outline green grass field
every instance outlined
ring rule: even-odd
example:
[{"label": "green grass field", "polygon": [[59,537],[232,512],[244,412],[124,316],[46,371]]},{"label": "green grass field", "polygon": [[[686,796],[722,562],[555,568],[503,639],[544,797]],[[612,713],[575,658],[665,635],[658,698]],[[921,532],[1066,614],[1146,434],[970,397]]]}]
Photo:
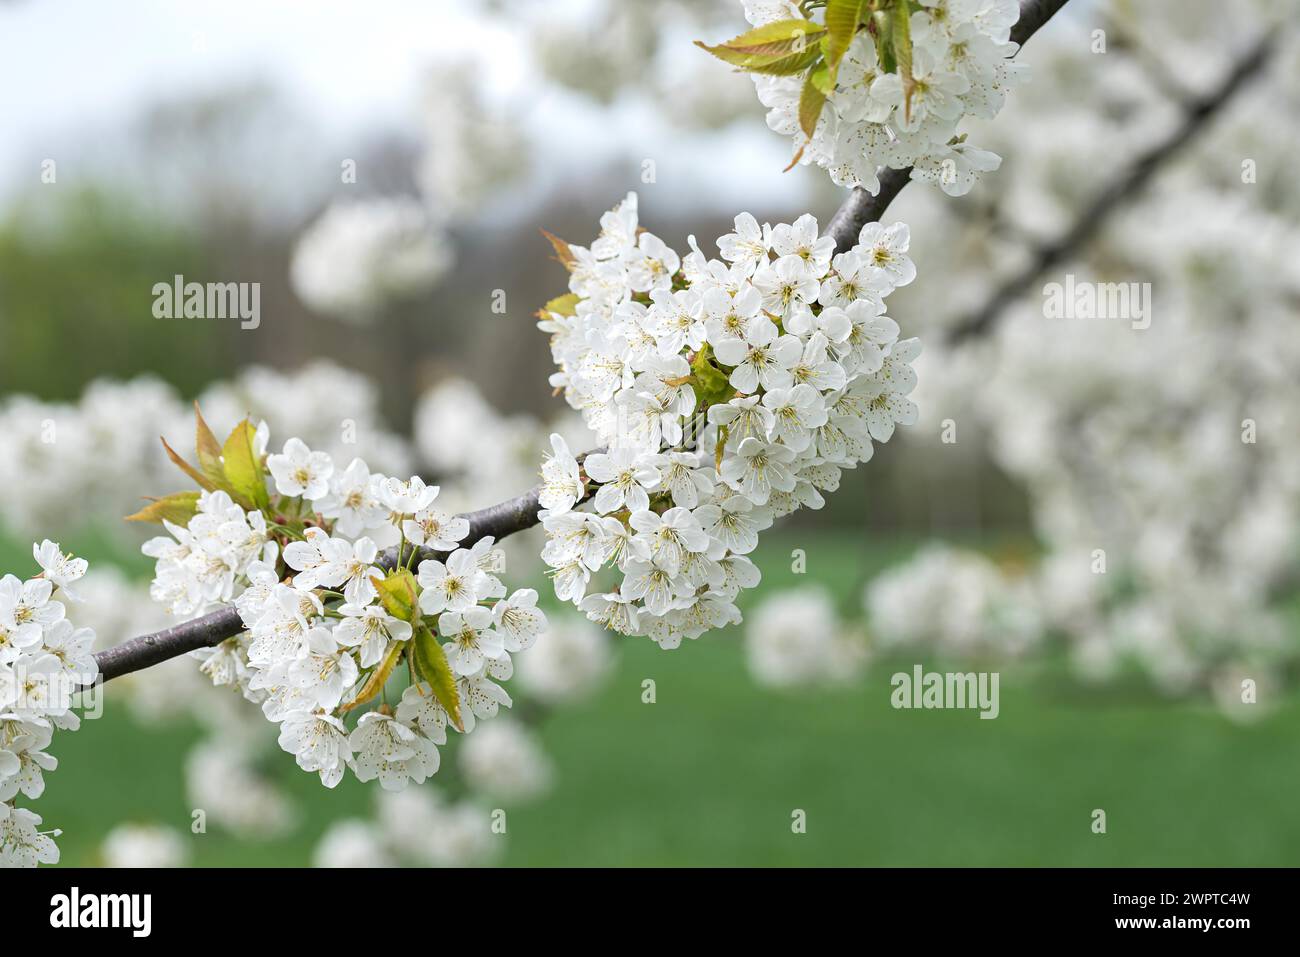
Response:
[{"label": "green grass field", "polygon": [[[1172,703],[1129,688],[1089,691],[1073,684],[1060,666],[1049,660],[1002,673],[1000,717],[981,721],[974,712],[893,710],[888,677],[915,659],[874,663],[857,687],[790,693],[763,690],[750,679],[734,629],[665,653],[643,640],[625,640],[611,681],[594,699],[547,715],[539,730],[557,769],[556,788],[541,802],[508,809],[508,865],[1294,865],[1300,862],[1300,824],[1292,808],[1300,773],[1295,759],[1300,697],[1292,696],[1250,727],[1233,724],[1199,701]],[[129,820],[168,823],[188,835],[190,816],[180,769],[188,746],[199,736],[195,728],[142,729],[110,701],[108,715],[54,741],[60,764],[37,806],[48,826],[61,827],[65,864],[94,864],[99,842],[113,824]],[[300,803],[302,825],[282,840],[242,843],[216,830],[190,838],[192,862],[199,865],[303,865],[330,820],[367,813],[373,791],[351,779],[330,793],[279,754],[271,771]],[[791,538],[770,542],[760,557],[767,589],[814,579],[833,589],[847,612],[855,609],[862,580],[906,549],[895,545],[870,547],[819,536],[805,578],[788,573]],[[1107,813],[1107,834],[1091,833],[1092,810]],[[641,682],[655,679],[657,703],[641,703]],[[791,833],[793,809],[807,812],[807,833]]]}]

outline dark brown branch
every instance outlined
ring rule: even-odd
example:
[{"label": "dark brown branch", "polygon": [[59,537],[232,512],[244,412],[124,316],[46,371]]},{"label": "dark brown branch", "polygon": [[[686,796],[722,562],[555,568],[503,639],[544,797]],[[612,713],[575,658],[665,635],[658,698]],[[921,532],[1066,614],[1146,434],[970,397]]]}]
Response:
[{"label": "dark brown branch", "polygon": [[910,180],[912,167],[902,169],[887,169],[882,171],[879,177],[881,186],[875,196],[860,187],[852,190],[849,196],[832,217],[827,232],[836,239],[836,252],[844,252],[856,244],[861,230],[867,223],[879,221],[892,201]]},{"label": "dark brown branch", "polygon": [[227,606],[211,613],[164,630],[129,640],[95,654],[101,679],[106,681],[119,676],[159,664],[169,659],[203,647],[211,646],[244,630],[240,617],[234,606]]},{"label": "dark brown branch", "polygon": [[985,333],[1006,309],[1029,290],[1042,275],[1083,247],[1122,203],[1141,191],[1157,170],[1181,150],[1232,97],[1250,79],[1261,71],[1274,51],[1274,34],[1268,33],[1260,37],[1237,61],[1215,90],[1188,103],[1181,123],[1171,134],[1138,156],[1131,165],[1084,208],[1068,230],[1056,239],[1039,247],[1026,267],[999,286],[979,309],[954,326],[948,333],[948,341],[956,344]]},{"label": "dark brown branch", "polygon": [[[855,245],[862,228],[867,223],[879,221],[890,204],[910,180],[912,168],[886,169],[880,173],[880,190],[874,195],[856,187],[830,220],[826,233],[835,237],[837,252],[842,252]],[[1011,40],[1021,45],[1063,7],[1068,0],[1024,0],[1021,5],[1020,18],[1011,31]]]},{"label": "dark brown branch", "polygon": [[1010,40],[1018,45],[1022,45],[1053,17],[1065,4],[1068,0],[1022,0],[1019,18],[1010,30]]}]

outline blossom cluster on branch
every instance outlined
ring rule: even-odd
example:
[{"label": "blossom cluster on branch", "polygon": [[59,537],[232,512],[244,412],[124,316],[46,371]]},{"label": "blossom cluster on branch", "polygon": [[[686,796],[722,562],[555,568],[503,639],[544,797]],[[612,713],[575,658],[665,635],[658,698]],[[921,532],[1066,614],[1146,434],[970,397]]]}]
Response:
[{"label": "blossom cluster on branch", "polygon": [[827,170],[836,185],[879,192],[878,168],[912,169],[912,177],[935,183],[951,196],[967,194],[981,173],[998,169],[1000,156],[972,145],[957,128],[965,116],[993,119],[1004,105],[1008,91],[1026,79],[1027,68],[1012,59],[1020,47],[1009,36],[1021,13],[1017,0],[833,0],[824,5],[823,21],[811,20],[793,0],[741,0],[753,30],[706,50],[752,75],[771,130],[793,138],[794,163],[815,164]]},{"label": "blossom cluster on branch", "polygon": [[[551,334],[551,350],[560,370],[551,380],[607,449],[578,462],[558,435],[543,467],[542,522],[549,538],[541,556],[552,570],[557,595],[620,634],[649,636],[665,649],[740,619],[734,600],[741,590],[758,584],[760,573],[747,556],[772,521],[805,506],[819,508],[839,484],[842,471],[870,459],[874,447],[918,415],[908,396],[917,382],[911,364],[920,351],[917,339],[899,339],[899,325],[885,314],[885,297],[915,277],[906,225],[867,224],[853,248],[837,255],[832,237],[819,237],[816,219],[806,214],[791,224],[761,225],[748,213],[736,217],[734,231],[717,240],[722,259],[708,259],[692,238],[685,259],[639,225],[636,194],[631,194],[601,219],[601,234],[588,248],[553,240],[570,273],[570,293],[547,304],[539,326]],[[618,569],[611,588],[592,580],[606,565]],[[588,483],[594,487],[590,510],[578,508],[588,497]]]},{"label": "blossom cluster on branch", "polygon": [[42,572],[24,581],[9,573],[0,579],[0,868],[57,863],[60,854],[54,840],[59,832],[41,831],[42,818],[38,813],[14,803],[19,794],[34,801],[45,791],[44,772],[56,769],[58,760],[46,752],[56,729],[76,731],[81,720],[73,708],[78,689],[93,682],[99,672],[92,652],[95,636],[91,629],[75,626],[67,617],[65,604],[55,594],[72,601],[78,600],[72,585],[86,574],[87,561],[64,554],[58,544],[47,540],[33,547],[33,555]]},{"label": "blossom cluster on branch", "polygon": [[[914,278],[907,226],[867,224],[847,251],[808,215],[771,227],[743,213],[710,260],[692,239],[685,258],[639,226],[635,194],[601,218],[601,235],[587,248],[552,239],[571,276],[569,293],[549,302],[540,315],[560,371],[552,380],[603,447],[580,459],[557,434],[542,469],[543,489],[487,509],[507,516],[505,535],[542,519],[557,594],[615,633],[649,636],[665,649],[741,618],[734,600],[760,577],[748,555],[774,520],[804,506],[819,508],[842,477],[918,414],[911,400],[919,345],[885,315],[885,297]],[[511,700],[499,683],[513,675],[512,654],[528,648],[547,625],[529,588],[507,596],[491,538],[470,535],[471,522],[434,506],[440,489],[376,474],[358,457],[346,469],[296,437],[271,454],[267,424],[246,417],[221,444],[198,415],[194,466],[164,444],[166,455],[201,487],[155,500],[133,518],[161,522],[168,532],[144,546],[157,565],[151,595],[175,615],[190,616],[233,604],[244,631],[196,654],[213,685],[237,689],[279,726],[279,744],[331,788],[348,769],[395,792],[436,772],[448,724],[465,733]],[[965,114],[993,116],[1016,74],[1010,31],[1018,12],[1012,0],[838,0],[795,5],[745,0],[754,33],[710,50],[756,75],[775,122],[796,135],[797,157],[827,167],[837,183],[878,188],[876,166],[908,167],[959,194],[998,159],[967,146],[955,127]],[[520,775],[531,749],[528,735],[501,726],[463,755],[466,773],[499,790],[540,791],[547,774]],[[4,827],[33,839],[12,844],[23,864],[58,854],[32,820],[4,804]],[[51,626],[37,660],[88,652],[93,636]],[[16,731],[0,748],[0,786],[31,781]],[[403,214],[371,237],[401,245],[421,231]],[[69,561],[48,542],[38,552],[50,582]],[[352,312],[369,298],[359,281],[332,291]],[[424,254],[398,279],[429,282]],[[841,642],[847,663],[859,659],[857,642]],[[235,614],[227,610],[219,636],[235,630]],[[824,7],[824,26],[807,18]]]},{"label": "blossom cluster on branch", "polygon": [[[339,470],[330,456],[290,437],[280,453],[267,454],[268,429],[243,421],[221,447],[197,415],[197,468],[176,456],[177,462],[205,490],[178,493],[153,502],[133,518],[160,521],[169,533],[144,543],[144,552],[157,560],[152,596],[176,614],[189,616],[233,601],[247,630],[197,654],[213,684],[237,688],[280,727],[279,744],[331,788],[350,767],[362,782],[378,778],[385,789],[399,789],[436,773],[448,725],[465,733],[512,700],[498,683],[512,676],[511,654],[530,646],[547,624],[531,589],[508,594],[499,577],[490,536],[462,549],[470,525],[437,508],[438,487],[372,473],[360,458]],[[396,559],[384,568],[374,534],[397,534]],[[395,707],[387,702],[390,680],[404,663],[407,682]],[[427,557],[415,564],[421,549],[449,552],[445,562]]]}]

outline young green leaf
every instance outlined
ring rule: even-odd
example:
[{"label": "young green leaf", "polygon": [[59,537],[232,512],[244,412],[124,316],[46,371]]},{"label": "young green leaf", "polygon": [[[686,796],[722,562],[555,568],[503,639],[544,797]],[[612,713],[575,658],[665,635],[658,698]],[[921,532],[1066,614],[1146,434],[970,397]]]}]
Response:
[{"label": "young green leaf", "polygon": [[197,513],[199,492],[190,490],[174,493],[160,498],[151,500],[149,504],[133,514],[126,517],[125,521],[150,522],[162,523],[164,520],[185,528],[193,516]]},{"label": "young green leaf", "polygon": [[824,64],[810,71],[805,80],[801,92],[799,106],[799,117],[801,129],[810,140],[814,134],[818,120],[827,99],[827,94],[821,89],[815,77],[820,71],[824,78],[827,74],[827,68]]},{"label": "young green leaf", "polygon": [[354,698],[340,707],[340,712],[346,712],[368,702],[380,694],[397,665],[408,642],[394,642],[382,661],[368,677]]},{"label": "young green leaf", "polygon": [[576,259],[568,243],[542,228],[541,233],[551,244],[556,254],[556,258],[571,272],[575,267]]},{"label": "young green leaf", "polygon": [[696,40],[696,45],[724,61],[745,71],[782,75],[792,75],[809,66],[819,56],[818,43],[826,33],[826,28],[812,21],[801,19],[788,19],[757,27],[721,44],[711,45]]},{"label": "young green leaf", "polygon": [[547,318],[553,313],[565,316],[573,316],[576,312],[576,306],[580,298],[576,293],[569,293],[549,300],[538,314],[538,318]]},{"label": "young green leaf", "polygon": [[259,456],[255,452],[256,430],[249,419],[244,419],[233,430],[222,447],[223,471],[228,488],[233,497],[241,499],[255,507],[264,510],[269,507],[269,497],[266,487],[265,470]]},{"label": "young green leaf", "polygon": [[196,426],[196,453],[200,469],[209,480],[220,488],[226,483],[221,460],[221,447],[202,415],[197,400],[194,404]]},{"label": "young green leaf", "polygon": [[881,73],[895,73],[897,68],[892,41],[892,27],[893,21],[888,10],[878,9],[872,15],[875,42]]},{"label": "young green leaf", "polygon": [[828,66],[824,62],[818,64],[809,72],[808,77],[813,83],[825,96],[829,97],[835,88],[835,81]]},{"label": "young green leaf", "polygon": [[207,491],[216,490],[217,486],[210,479],[180,456],[167,442],[165,438],[160,438],[166,453],[171,461],[202,488]]},{"label": "young green leaf", "polygon": [[457,729],[463,732],[464,728],[460,707],[459,695],[455,679],[443,650],[427,625],[421,624],[416,630],[414,638],[414,659],[417,676],[427,683]]},{"label": "young green leaf", "polygon": [[891,31],[893,56],[903,85],[904,95],[904,122],[911,123],[911,104],[915,86],[912,70],[912,42],[910,36],[910,8],[907,0],[896,0],[891,10],[892,27]]},{"label": "young green leaf", "polygon": [[378,591],[381,602],[388,613],[404,621],[414,622],[418,616],[419,610],[415,576],[408,570],[402,568],[391,571],[383,580],[372,576],[371,580]]},{"label": "young green leaf", "polygon": [[832,85],[840,63],[846,53],[859,26],[867,15],[867,0],[828,0],[825,12],[827,35],[825,39],[826,58]]},{"label": "young green leaf", "polygon": [[691,365],[695,391],[698,399],[697,408],[706,409],[720,402],[724,402],[730,399],[734,392],[728,381],[728,377],[712,360],[712,350],[710,345],[706,344],[697,354]]},{"label": "young green leaf", "polygon": [[779,76],[786,76],[799,74],[816,62],[821,56],[820,45],[814,45],[801,53],[793,54],[780,59],[746,68],[748,72]]}]

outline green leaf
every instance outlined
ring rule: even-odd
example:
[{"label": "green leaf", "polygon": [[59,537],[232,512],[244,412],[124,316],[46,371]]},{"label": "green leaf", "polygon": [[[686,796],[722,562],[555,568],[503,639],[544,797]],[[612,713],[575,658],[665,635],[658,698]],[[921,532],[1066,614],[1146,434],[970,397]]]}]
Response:
[{"label": "green leaf", "polygon": [[166,453],[171,461],[202,488],[207,491],[214,491],[218,487],[209,478],[181,457],[167,442],[165,438],[160,437]]},{"label": "green leaf", "polygon": [[569,293],[552,299],[547,302],[539,314],[539,318],[546,318],[553,313],[565,316],[572,316],[576,314],[576,306],[581,297],[575,293]]},{"label": "green leaf", "polygon": [[266,487],[265,470],[255,450],[256,430],[249,419],[245,419],[233,429],[222,448],[223,473],[232,496],[243,500],[261,510],[269,508],[269,497]]},{"label": "green leaf", "polygon": [[815,45],[801,54],[794,54],[773,62],[749,68],[748,72],[771,75],[784,76],[799,74],[816,62],[821,56],[820,47]]},{"label": "green leaf", "polygon": [[818,42],[826,33],[826,28],[809,20],[799,19],[788,19],[760,26],[721,44],[712,46],[696,40],[696,45],[724,61],[745,71],[783,75],[795,74],[808,66],[819,56]]},{"label": "green leaf", "polygon": [[714,48],[697,41],[698,45],[711,52],[721,50],[730,56],[738,54],[752,56],[779,57],[802,51],[808,43],[819,38],[826,31],[825,27],[807,19],[791,18],[756,27]]},{"label": "green leaf", "polygon": [[840,63],[846,53],[859,26],[864,20],[867,10],[867,0],[828,0],[825,12],[825,19],[827,34],[824,42],[830,78],[833,84]]},{"label": "green leaf", "polygon": [[876,10],[873,15],[875,27],[875,42],[881,73],[895,73],[897,68],[892,42],[892,18],[887,10]]},{"label": "green leaf", "polygon": [[202,415],[197,400],[194,404],[196,426],[196,452],[200,470],[212,482],[219,487],[223,487],[226,482],[221,460],[221,447]]},{"label": "green leaf", "polygon": [[835,81],[829,68],[824,62],[814,67],[807,76],[823,94],[828,97],[835,90]]},{"label": "green leaf", "polygon": [[371,581],[377,588],[381,602],[390,615],[408,622],[415,622],[418,616],[418,595],[415,576],[408,569],[397,569],[392,571],[383,579],[372,577]]},{"label": "green leaf", "polygon": [[691,368],[694,379],[694,387],[698,400],[697,408],[704,410],[718,403],[727,401],[733,396],[735,391],[730,385],[727,374],[720,369],[712,360],[712,347],[706,343],[693,360]]},{"label": "green leaf", "polygon": [[197,511],[200,493],[192,490],[173,493],[164,497],[151,500],[149,504],[133,514],[125,517],[125,521],[152,522],[162,523],[164,520],[185,528]]},{"label": "green leaf", "polygon": [[417,675],[427,683],[457,729],[464,730],[457,685],[443,649],[427,625],[421,623],[415,632],[414,643],[414,662]]},{"label": "green leaf", "polygon": [[820,72],[824,77],[828,75],[828,68],[824,64],[811,71],[805,80],[801,92],[799,104],[799,119],[801,128],[806,136],[811,139],[815,131],[818,120],[827,99],[826,93],[819,87],[816,75]]},{"label": "green leaf", "polygon": [[385,657],[369,676],[354,698],[341,706],[340,711],[345,712],[355,708],[371,700],[381,693],[389,678],[400,660],[403,650],[407,647],[408,642],[394,642]]},{"label": "green leaf", "polygon": [[820,55],[820,49],[816,44],[800,53],[795,53],[776,59],[757,61],[745,66],[741,67],[742,70],[753,73],[782,76],[794,75],[803,71],[818,59]]},{"label": "green leaf", "polygon": [[892,28],[892,48],[898,72],[902,80],[904,92],[904,121],[910,123],[910,109],[915,83],[912,73],[912,42],[910,36],[910,7],[906,0],[896,0],[891,10]]}]

